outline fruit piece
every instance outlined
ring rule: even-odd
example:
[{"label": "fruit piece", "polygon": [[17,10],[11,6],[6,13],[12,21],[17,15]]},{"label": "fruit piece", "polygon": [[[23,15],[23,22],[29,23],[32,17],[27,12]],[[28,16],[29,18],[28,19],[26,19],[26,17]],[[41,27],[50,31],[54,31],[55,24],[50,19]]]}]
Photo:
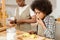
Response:
[{"label": "fruit piece", "polygon": [[38,37],[34,34],[33,34],[29,37],[33,38],[37,38]]},{"label": "fruit piece", "polygon": [[24,32],[23,37],[29,37],[31,35],[29,33],[25,33]]}]

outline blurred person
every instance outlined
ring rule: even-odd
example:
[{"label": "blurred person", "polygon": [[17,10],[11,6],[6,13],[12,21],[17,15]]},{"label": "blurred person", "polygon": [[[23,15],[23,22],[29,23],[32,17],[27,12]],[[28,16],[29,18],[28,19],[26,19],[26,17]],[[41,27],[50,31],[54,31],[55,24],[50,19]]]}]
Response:
[{"label": "blurred person", "polygon": [[55,36],[55,18],[54,17],[50,15],[52,11],[52,5],[50,1],[48,0],[35,0],[31,5],[32,10],[35,12],[38,24],[41,25],[44,31],[45,32],[43,32],[46,37],[50,38],[54,38]]},{"label": "blurred person", "polygon": [[[18,5],[18,7],[16,9],[15,20],[13,21],[14,20],[10,20],[10,23],[12,24],[16,23],[17,25],[16,29],[22,31],[29,32],[31,29],[31,23],[35,23],[36,21],[36,16],[32,10],[31,11],[30,5],[26,5],[25,2],[25,0],[16,0],[16,1]],[[10,26],[11,26],[12,25],[10,25]]]}]

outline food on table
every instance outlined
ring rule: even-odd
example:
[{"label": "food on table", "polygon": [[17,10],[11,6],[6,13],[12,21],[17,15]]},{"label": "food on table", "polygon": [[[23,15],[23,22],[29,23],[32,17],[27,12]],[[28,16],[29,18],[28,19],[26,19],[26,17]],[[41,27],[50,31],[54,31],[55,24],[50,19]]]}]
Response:
[{"label": "food on table", "polygon": [[31,33],[30,38],[36,38],[38,37],[34,34],[32,34]]},{"label": "food on table", "polygon": [[24,37],[29,37],[31,35],[29,33],[25,33],[21,35]]}]

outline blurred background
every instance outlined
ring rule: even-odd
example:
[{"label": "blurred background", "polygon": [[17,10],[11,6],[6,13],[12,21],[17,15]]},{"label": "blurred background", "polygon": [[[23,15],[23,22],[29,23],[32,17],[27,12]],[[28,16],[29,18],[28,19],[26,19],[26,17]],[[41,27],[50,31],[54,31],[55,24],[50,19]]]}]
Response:
[{"label": "blurred background", "polygon": [[[60,0],[50,0],[53,6],[53,11],[51,15],[55,17],[55,19],[59,20],[57,21],[56,22],[56,33],[57,37],[56,35],[57,39],[60,38]],[[15,9],[17,7],[16,0],[6,0],[6,13],[12,17],[13,15],[14,17]],[[26,4],[30,5],[34,0],[26,0],[26,2],[25,0]],[[34,28],[33,30],[37,30],[35,29],[36,27],[36,25],[34,24],[31,25],[35,27]],[[1,6],[1,3],[0,4]],[[0,1],[1,2],[1,0]]]},{"label": "blurred background", "polygon": [[[11,16],[15,16],[13,14],[16,12],[14,11],[17,5],[16,2],[16,0],[6,0],[6,9],[7,13],[11,15]],[[52,14],[55,18],[60,17],[60,14],[55,13],[56,5],[56,3],[57,5],[56,0],[50,0],[53,6],[53,10]],[[26,4],[28,4],[28,5],[32,3],[34,0],[26,0]],[[12,9],[12,10],[11,11],[11,9]]]}]

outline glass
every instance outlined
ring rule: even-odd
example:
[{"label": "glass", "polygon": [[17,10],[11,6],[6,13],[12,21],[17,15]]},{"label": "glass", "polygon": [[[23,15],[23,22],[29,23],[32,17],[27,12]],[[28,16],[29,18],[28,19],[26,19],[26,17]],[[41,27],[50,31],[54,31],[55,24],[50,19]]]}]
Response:
[{"label": "glass", "polygon": [[16,30],[13,26],[13,28],[8,28],[7,31],[7,40],[17,40],[15,39],[16,35]]},{"label": "glass", "polygon": [[11,26],[13,27],[10,27],[10,20],[15,20],[13,16],[12,18],[9,14],[9,16],[6,20],[7,30],[6,29],[7,34],[7,38],[6,36],[7,40],[15,40],[16,35],[16,31],[15,27]]}]

